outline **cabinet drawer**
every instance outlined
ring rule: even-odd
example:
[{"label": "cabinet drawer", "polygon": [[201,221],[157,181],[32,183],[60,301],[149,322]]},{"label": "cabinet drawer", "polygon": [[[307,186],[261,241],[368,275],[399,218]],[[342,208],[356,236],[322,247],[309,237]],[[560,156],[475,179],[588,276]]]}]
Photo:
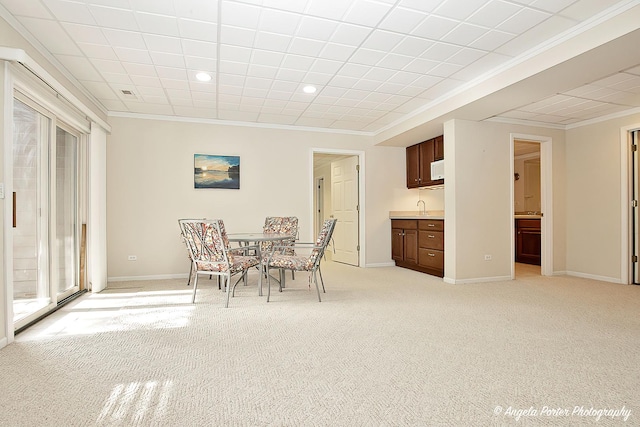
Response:
[{"label": "cabinet drawer", "polygon": [[442,270],[444,269],[444,255],[443,251],[423,248],[419,248],[418,259],[418,264],[422,266]]},{"label": "cabinet drawer", "polygon": [[541,228],[539,219],[518,219],[517,222],[517,226],[520,228],[532,228],[539,229]]},{"label": "cabinet drawer", "polygon": [[419,247],[422,248],[441,250],[445,249],[444,248],[444,233],[440,231],[431,231],[419,230]]},{"label": "cabinet drawer", "polygon": [[417,229],[417,220],[400,220],[394,219],[390,222],[392,223],[392,228],[405,229]]},{"label": "cabinet drawer", "polygon": [[419,220],[418,223],[418,227],[420,230],[443,231],[444,229],[444,221],[442,220]]}]

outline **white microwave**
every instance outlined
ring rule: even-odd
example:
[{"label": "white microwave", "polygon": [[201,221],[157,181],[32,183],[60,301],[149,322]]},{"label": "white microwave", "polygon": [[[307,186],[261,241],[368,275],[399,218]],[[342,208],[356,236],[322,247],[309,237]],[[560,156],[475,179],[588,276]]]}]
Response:
[{"label": "white microwave", "polygon": [[440,160],[432,162],[431,163],[431,180],[437,180],[444,179],[444,160]]}]

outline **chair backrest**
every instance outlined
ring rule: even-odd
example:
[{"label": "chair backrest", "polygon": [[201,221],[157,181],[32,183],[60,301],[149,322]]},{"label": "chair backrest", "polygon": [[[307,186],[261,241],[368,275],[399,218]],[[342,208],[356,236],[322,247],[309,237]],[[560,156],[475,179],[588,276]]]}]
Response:
[{"label": "chair backrest", "polygon": [[[229,258],[231,255],[227,253],[229,244],[223,221],[219,219],[210,220],[196,219],[183,219],[178,221],[186,245],[189,251],[191,260],[197,265],[201,263],[209,264],[209,269],[217,271],[226,271],[229,265]],[[213,268],[212,264],[219,264]]]},{"label": "chair backrest", "polygon": [[323,225],[319,233],[315,243],[315,247],[311,253],[308,261],[308,265],[311,269],[312,265],[314,268],[318,266],[326,248],[330,242],[337,220],[338,219],[328,219],[323,221]]},{"label": "chair backrest", "polygon": [[[293,236],[292,238],[277,243],[280,246],[293,246],[298,235],[298,218],[294,216],[291,217],[266,217],[263,229],[263,233],[276,233],[289,234]],[[274,243],[270,241],[261,242],[261,250],[264,255],[270,252]],[[287,249],[283,252],[287,255],[293,255],[295,252],[293,248]]]}]

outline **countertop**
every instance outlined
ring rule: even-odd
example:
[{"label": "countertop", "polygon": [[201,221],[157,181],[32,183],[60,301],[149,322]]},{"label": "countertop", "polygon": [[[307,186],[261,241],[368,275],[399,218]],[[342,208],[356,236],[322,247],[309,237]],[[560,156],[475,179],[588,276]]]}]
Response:
[{"label": "countertop", "polygon": [[423,214],[418,211],[389,211],[389,219],[427,219],[444,220],[444,211],[428,211]]},{"label": "countertop", "polygon": [[539,213],[527,212],[522,211],[524,212],[515,212],[514,215],[514,219],[540,219],[543,215]]}]

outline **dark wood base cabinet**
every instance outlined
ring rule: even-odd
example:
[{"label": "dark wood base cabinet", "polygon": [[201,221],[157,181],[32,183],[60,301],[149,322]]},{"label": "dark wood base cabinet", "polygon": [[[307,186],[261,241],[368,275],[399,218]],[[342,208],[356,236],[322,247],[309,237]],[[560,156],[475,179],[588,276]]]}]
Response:
[{"label": "dark wood base cabinet", "polygon": [[515,261],[517,262],[536,265],[541,265],[541,228],[539,219],[515,219],[516,247]]},{"label": "dark wood base cabinet", "polygon": [[392,219],[392,258],[398,266],[411,269],[440,277],[444,277],[444,220],[408,220]]}]

